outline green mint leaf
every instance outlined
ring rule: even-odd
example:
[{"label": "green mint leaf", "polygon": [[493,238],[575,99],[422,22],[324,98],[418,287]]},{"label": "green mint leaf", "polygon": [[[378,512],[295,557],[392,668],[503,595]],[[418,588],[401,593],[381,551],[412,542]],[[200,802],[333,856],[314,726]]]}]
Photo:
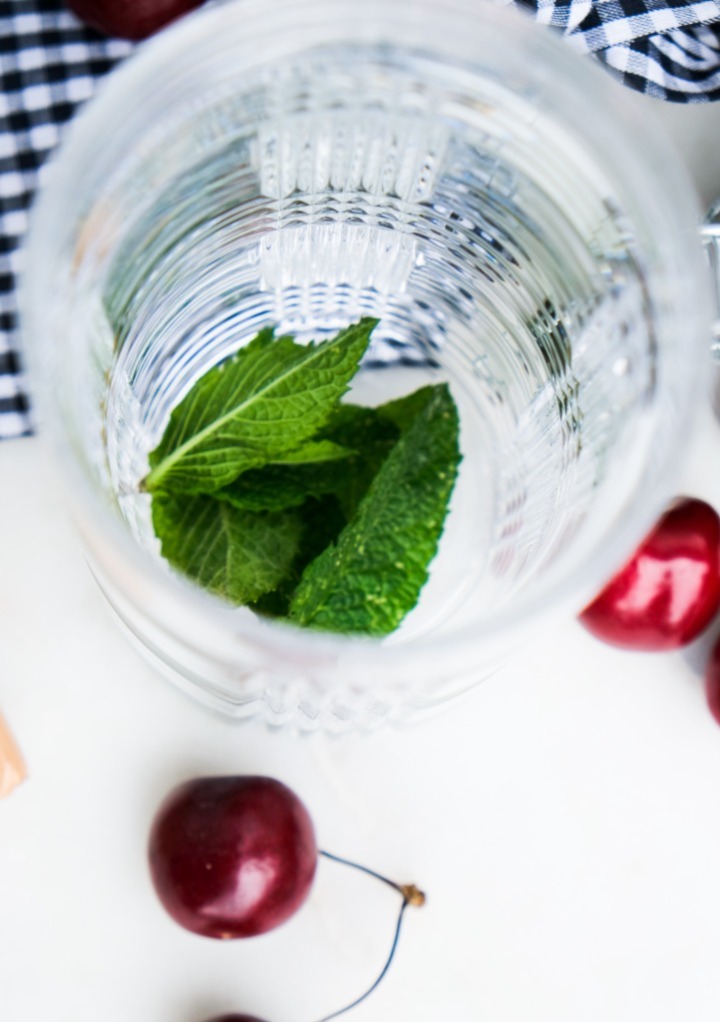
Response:
[{"label": "green mint leaf", "polygon": [[274,338],[272,329],[266,329],[229,359],[205,373],[172,412],[161,442],[148,458],[151,470],[144,481],[144,488],[151,492],[212,493],[232,482],[240,473],[274,460],[280,454],[298,447],[322,426],[345,391],[362,358],[377,320],[366,318],[326,341],[317,344],[299,345],[290,337]]},{"label": "green mint leaf", "polygon": [[272,465],[289,465],[293,466],[336,461],[345,458],[351,453],[351,449],[340,445],[329,440],[310,440],[301,446],[283,453],[273,460]]},{"label": "green mint leaf", "polygon": [[401,432],[409,428],[418,416],[425,408],[429,400],[437,390],[437,386],[429,385],[377,407],[376,411],[381,418],[397,427]]},{"label": "green mint leaf", "polygon": [[338,474],[336,493],[346,516],[350,520],[354,515],[360,502],[381,465],[392,449],[401,433],[408,428],[427,403],[435,388],[428,386],[377,407],[360,406],[351,404],[341,405],[333,413],[322,433],[339,443],[354,446],[357,453],[351,456],[343,466],[343,472]]},{"label": "green mint leaf", "polygon": [[342,402],[333,410],[324,427],[319,431],[318,436],[334,443],[361,453],[365,456],[372,456],[372,448],[378,443],[382,444],[386,442],[394,443],[399,435],[399,429],[381,414],[384,406],[374,407]]},{"label": "green mint leaf", "polygon": [[380,636],[392,632],[417,601],[441,535],[460,459],[458,440],[459,424],[457,410],[446,384],[425,389],[424,404],[383,462],[357,509],[357,513],[332,544],[309,564],[290,602],[289,617],[296,624],[329,631]]},{"label": "green mint leaf", "polygon": [[[282,460],[270,463],[261,468],[247,471],[227,487],[222,488],[214,495],[219,499],[228,502],[237,508],[251,511],[278,510],[299,506],[310,496],[319,496],[333,491],[344,471],[343,466],[353,454],[350,450],[328,440],[307,443],[304,447],[281,456]],[[337,467],[336,462],[342,462],[341,467]]]},{"label": "green mint leaf", "polygon": [[302,524],[302,536],[297,554],[287,575],[272,592],[267,593],[252,605],[252,609],[266,616],[279,617],[288,617],[291,596],[299,583],[305,568],[328,546],[335,541],[347,522],[336,497],[329,495],[318,499],[310,498],[299,511]]},{"label": "green mint leaf", "polygon": [[152,519],[156,535],[160,539],[162,554],[171,565],[206,589],[235,603],[243,605],[257,600],[274,589],[289,575],[300,546],[302,523],[292,511],[273,514],[256,514],[238,510],[207,495],[172,495],[161,493],[152,498]]},{"label": "green mint leaf", "polygon": [[402,429],[406,429],[427,402],[430,388],[424,389],[376,408],[350,404],[340,405],[334,410],[322,432],[325,439],[310,441],[260,468],[245,472],[229,485],[216,492],[215,496],[241,509],[254,511],[283,509],[303,505],[308,498],[333,493],[337,495],[347,518],[351,518],[382,462],[390,452]]}]

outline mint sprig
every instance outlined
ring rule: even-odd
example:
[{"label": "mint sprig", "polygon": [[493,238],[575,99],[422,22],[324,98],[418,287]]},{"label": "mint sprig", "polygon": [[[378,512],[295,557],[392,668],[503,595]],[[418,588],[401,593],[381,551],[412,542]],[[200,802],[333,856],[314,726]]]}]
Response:
[{"label": "mint sprig", "polygon": [[355,634],[384,635],[394,630],[417,601],[442,532],[460,459],[457,411],[447,385],[429,386],[375,408],[340,402],[368,346],[376,320],[364,319],[321,344],[302,345],[267,328],[234,356],[202,376],[173,411],[161,441],[149,458],[150,470],[142,485],[152,495],[152,521],[163,555],[172,566],[208,590],[236,604],[310,628]]},{"label": "mint sprig", "polygon": [[384,636],[395,629],[416,602],[428,574],[428,566],[435,554],[460,459],[457,410],[446,385],[424,390],[421,409],[386,458],[358,507],[356,515],[332,544],[308,566],[290,603],[289,618],[297,624],[330,631]]},{"label": "mint sprig", "polygon": [[142,485],[149,492],[211,493],[232,482],[242,472],[275,459],[280,454],[298,447],[322,426],[347,389],[367,346],[377,320],[366,318],[320,344],[299,345],[289,336],[275,338],[273,329],[267,328],[237,354],[208,371],[193,387],[172,412],[161,442],[149,457],[150,470]]}]

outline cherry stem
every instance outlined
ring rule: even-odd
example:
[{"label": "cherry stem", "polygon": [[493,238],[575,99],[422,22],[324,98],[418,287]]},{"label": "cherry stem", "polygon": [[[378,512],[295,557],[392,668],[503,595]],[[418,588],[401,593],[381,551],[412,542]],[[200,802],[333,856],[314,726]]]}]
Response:
[{"label": "cherry stem", "polygon": [[322,1018],[318,1022],[328,1022],[353,1009],[373,993],[385,976],[393,960],[398,943],[404,914],[408,905],[419,906],[424,905],[426,895],[413,884],[402,885],[365,866],[319,849],[319,854],[333,862],[353,868],[382,882],[396,890],[402,896],[402,901],[398,916],[393,939],[389,954],[380,973],[370,987],[352,1002],[339,1010]]}]

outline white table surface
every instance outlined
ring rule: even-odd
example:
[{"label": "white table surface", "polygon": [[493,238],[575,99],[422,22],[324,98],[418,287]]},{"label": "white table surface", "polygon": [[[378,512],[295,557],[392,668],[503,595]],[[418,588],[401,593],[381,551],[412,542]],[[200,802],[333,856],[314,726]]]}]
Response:
[{"label": "white table surface", "polygon": [[[438,718],[409,729],[336,739],[270,733],[258,724],[229,722],[200,708],[153,673],[127,644],[90,577],[60,503],[50,456],[36,438],[0,444],[0,705],[27,757],[30,779],[0,804],[0,1018],[5,1022],[198,1022],[220,1011],[248,1011],[272,1022],[312,1022],[348,1002],[372,980],[389,945],[397,903],[392,891],[323,861],[308,904],[285,927],[254,941],[220,943],[187,934],[168,919],[154,897],[146,867],[146,836],[154,810],[169,787],[190,776],[214,773],[264,773],[285,780],[302,796],[314,818],[322,846],[426,888],[428,905],[409,912],[396,961],[381,988],[347,1018],[385,1022],[717,1022],[720,997],[720,729],[704,707],[702,663],[720,623],[685,653],[637,656],[603,647],[570,620]],[[628,100],[661,113],[689,163],[705,203],[720,191],[720,107],[665,108],[628,93]],[[704,408],[677,488],[720,504],[720,425]]]}]

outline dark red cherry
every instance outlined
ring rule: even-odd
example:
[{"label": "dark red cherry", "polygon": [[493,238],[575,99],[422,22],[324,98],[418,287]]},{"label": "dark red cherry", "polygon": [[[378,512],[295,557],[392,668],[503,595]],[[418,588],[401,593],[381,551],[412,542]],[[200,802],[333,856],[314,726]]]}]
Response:
[{"label": "dark red cherry", "polygon": [[135,40],[145,39],[172,21],[200,5],[204,0],[67,0],[68,5],[82,21],[105,34]]},{"label": "dark red cherry", "polygon": [[705,691],[707,703],[711,713],[718,724],[720,724],[720,639],[717,639],[713,647],[706,667],[705,676]]},{"label": "dark red cherry", "polygon": [[217,1016],[204,1021],[207,1022],[265,1022],[257,1017],[244,1014],[225,1014],[227,1015]]},{"label": "dark red cherry", "polygon": [[172,918],[188,930],[204,936],[221,939],[250,937],[269,931],[287,920],[304,902],[310,890],[316,870],[318,853],[312,821],[302,802],[287,786],[272,778],[256,776],[203,777],[186,782],[171,792],[162,804],[152,825],[149,843],[150,872],[158,897]]}]

